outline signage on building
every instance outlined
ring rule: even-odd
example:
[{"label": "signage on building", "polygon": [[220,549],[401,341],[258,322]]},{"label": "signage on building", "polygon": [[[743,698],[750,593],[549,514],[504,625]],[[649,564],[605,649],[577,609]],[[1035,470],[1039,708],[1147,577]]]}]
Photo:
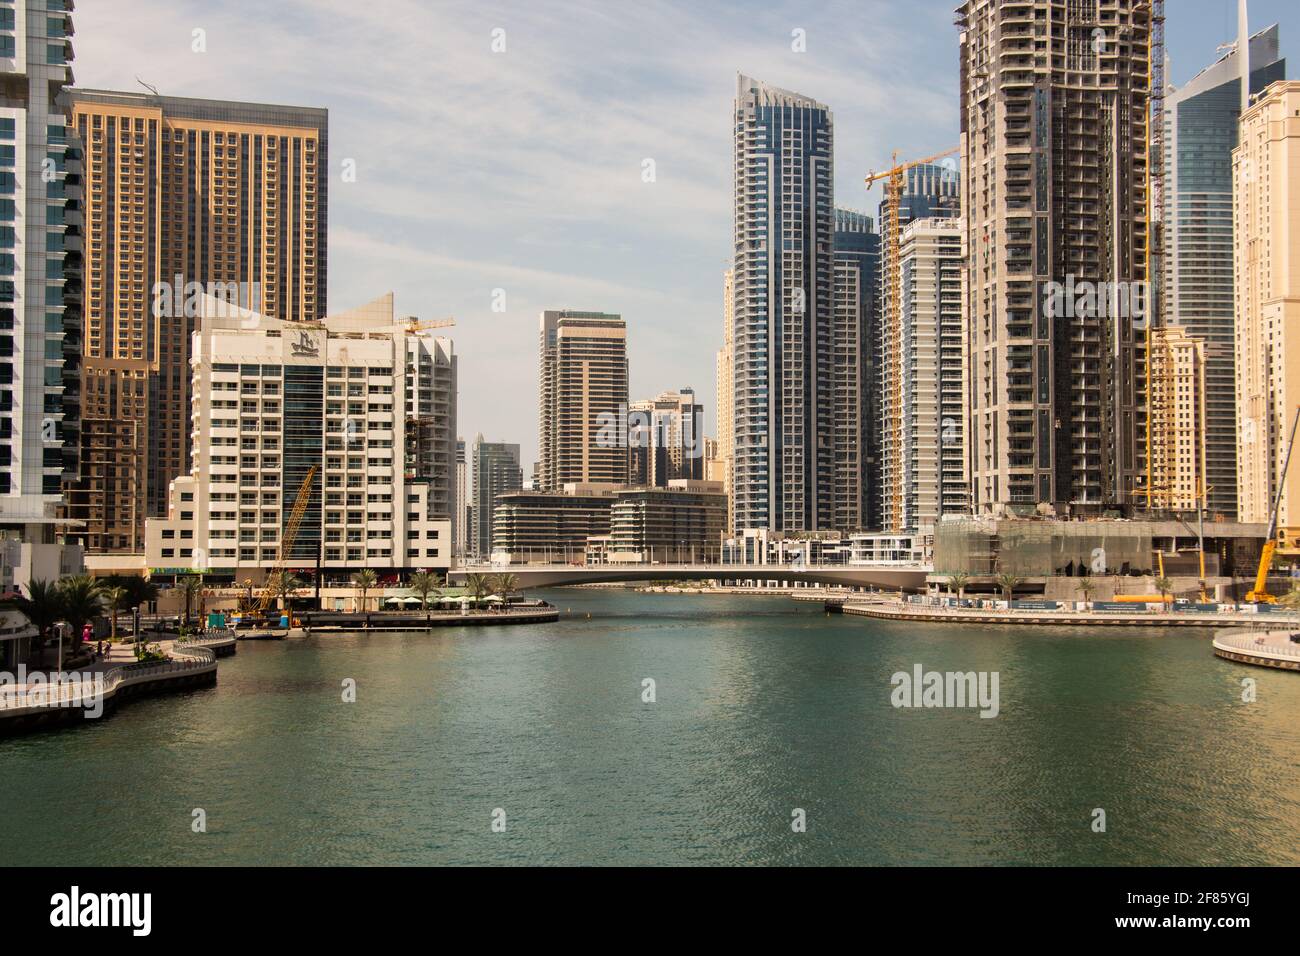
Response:
[{"label": "signage on building", "polygon": [[302,330],[297,333],[297,339],[291,342],[291,354],[296,357],[302,357],[313,358],[318,357],[320,352],[319,345],[309,331]]}]

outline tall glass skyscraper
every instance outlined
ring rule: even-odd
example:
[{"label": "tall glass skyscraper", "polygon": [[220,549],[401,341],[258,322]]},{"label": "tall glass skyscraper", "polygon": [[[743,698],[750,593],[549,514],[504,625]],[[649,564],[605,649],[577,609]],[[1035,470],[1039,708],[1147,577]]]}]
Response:
[{"label": "tall glass skyscraper", "polygon": [[831,371],[834,267],[833,132],[830,108],[809,98],[739,75],[734,106],[734,410],[735,474],[733,506],[734,529],[763,528],[793,532],[831,528],[833,520],[834,426],[833,377]]},{"label": "tall glass skyscraper", "polygon": [[[1233,519],[1238,515],[1237,473],[1238,405],[1235,389],[1234,350],[1233,208],[1232,151],[1238,144],[1238,125],[1242,107],[1241,82],[1242,66],[1236,47],[1166,98],[1166,159],[1168,200],[1165,204],[1165,285],[1163,303],[1165,324],[1181,327],[1205,344],[1205,491],[1207,512]],[[1274,24],[1250,38],[1250,92],[1254,95],[1276,80],[1285,79],[1285,61],[1279,57],[1279,28]]]},{"label": "tall glass skyscraper", "polygon": [[0,541],[0,590],[7,591],[34,578],[54,579],[80,565],[78,559],[57,544],[62,484],[75,476],[78,414],[77,358],[81,341],[81,155],[70,134],[66,89],[72,82],[71,4],[32,0],[0,2]]},{"label": "tall glass skyscraper", "polygon": [[836,208],[834,242],[834,316],[832,361],[834,414],[834,493],[832,529],[843,531],[875,530],[880,527],[880,334],[880,303],[878,291],[881,264],[880,238],[869,215]]}]

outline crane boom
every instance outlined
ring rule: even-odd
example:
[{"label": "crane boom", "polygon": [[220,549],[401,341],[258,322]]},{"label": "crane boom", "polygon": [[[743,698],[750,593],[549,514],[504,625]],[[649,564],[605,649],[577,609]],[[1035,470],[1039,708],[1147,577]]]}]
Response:
[{"label": "crane boom", "polygon": [[1285,481],[1294,448],[1297,429],[1300,424],[1300,409],[1298,407],[1292,423],[1287,447],[1272,506],[1266,541],[1262,550],[1254,588],[1247,595],[1246,602],[1276,604],[1276,598],[1267,589],[1267,578],[1277,546],[1277,531],[1281,500],[1285,486]]},{"label": "crane boom", "polygon": [[273,598],[273,583],[286,569],[290,559],[300,524],[310,503],[312,484],[319,469],[318,465],[312,464],[299,489],[292,509],[282,534],[276,562],[267,579],[267,584],[249,610],[253,615],[259,615],[265,611]]}]

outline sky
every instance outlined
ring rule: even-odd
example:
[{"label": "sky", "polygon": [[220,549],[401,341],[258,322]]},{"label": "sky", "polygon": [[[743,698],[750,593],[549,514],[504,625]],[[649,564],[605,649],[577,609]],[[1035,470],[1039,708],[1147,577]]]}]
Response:
[{"label": "sky", "polygon": [[[909,159],[957,145],[957,31],[952,24],[956,0],[832,0],[798,3],[719,0],[219,0],[80,0],[74,13],[76,82],[83,87],[141,91],[140,78],[163,94],[321,107],[330,110],[329,312],[342,312],[393,290],[399,314],[457,321],[450,331],[459,357],[459,434],[520,443],[526,475],[536,457],[538,316],[543,309],[568,308],[621,313],[627,322],[632,400],[691,385],[702,398],[711,432],[715,414],[714,357],[721,343],[722,275],[731,260],[731,106],[738,71],[829,104],[834,117],[836,203],[875,214],[879,197],[861,184],[868,171],[885,167],[893,150]],[[1181,84],[1210,63],[1236,30],[1236,0],[1165,0],[1172,83]],[[1300,30],[1296,0],[1252,0],[1251,30],[1279,22],[1284,56]]]}]

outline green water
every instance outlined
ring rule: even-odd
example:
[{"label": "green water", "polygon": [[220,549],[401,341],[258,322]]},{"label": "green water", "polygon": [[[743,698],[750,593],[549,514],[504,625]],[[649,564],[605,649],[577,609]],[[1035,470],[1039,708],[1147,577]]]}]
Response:
[{"label": "green water", "polygon": [[[568,590],[546,595],[568,613],[556,625],[435,630],[432,634],[329,635],[277,643],[241,643],[236,657],[223,660],[216,688],[132,702],[104,722],[0,742],[0,860],[24,864],[447,864],[486,863],[889,864],[1294,864],[1300,861],[1300,675],[1225,663],[1211,656],[1208,631],[994,629],[872,622],[781,599]],[[919,662],[928,670],[999,672],[1001,714],[984,720],[974,710],[894,709],[890,676]],[[1256,679],[1258,702],[1243,704],[1241,680]],[[806,811],[807,831],[791,832],[793,809]],[[194,809],[206,811],[207,833],[192,832]],[[1094,807],[1106,812],[1106,833],[1091,830]],[[641,701],[644,678],[655,680],[656,702]],[[344,679],[356,681],[356,703],[342,702]],[[496,808],[505,811],[505,833],[491,829]]]}]

